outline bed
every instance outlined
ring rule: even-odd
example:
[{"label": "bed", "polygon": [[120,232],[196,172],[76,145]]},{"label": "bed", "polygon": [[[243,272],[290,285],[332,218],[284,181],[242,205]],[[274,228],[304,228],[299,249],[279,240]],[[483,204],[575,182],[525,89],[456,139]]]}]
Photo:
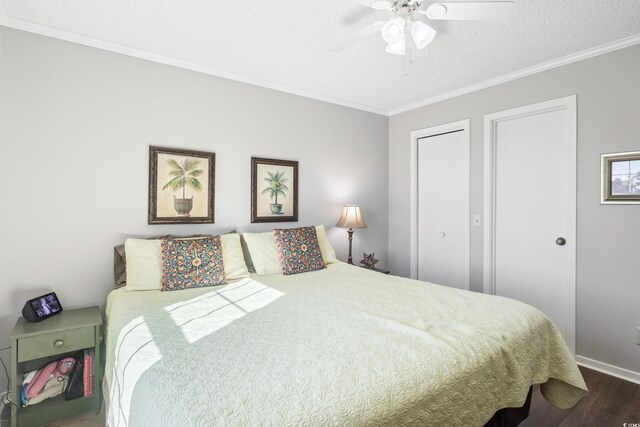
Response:
[{"label": "bed", "polygon": [[499,409],[522,406],[532,385],[539,384],[544,398],[561,409],[573,406],[587,391],[574,359],[556,327],[544,314],[528,305],[505,298],[480,294],[382,274],[343,263],[332,263],[323,270],[287,276],[281,274],[255,275],[221,286],[172,292],[128,292],[123,289],[112,290],[107,303],[105,391],[108,426],[344,426],[435,426],[450,425],[483,426]]}]

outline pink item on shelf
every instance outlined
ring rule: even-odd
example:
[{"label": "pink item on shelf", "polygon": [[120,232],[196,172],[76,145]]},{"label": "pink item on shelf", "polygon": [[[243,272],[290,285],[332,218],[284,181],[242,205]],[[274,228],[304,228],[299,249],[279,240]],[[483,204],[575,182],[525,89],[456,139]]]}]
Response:
[{"label": "pink item on shelf", "polygon": [[61,360],[52,362],[37,371],[34,377],[27,386],[26,393],[27,398],[32,398],[38,396],[43,390],[47,382],[52,376],[54,377],[65,376],[69,374],[74,365],[75,359],[70,357]]}]

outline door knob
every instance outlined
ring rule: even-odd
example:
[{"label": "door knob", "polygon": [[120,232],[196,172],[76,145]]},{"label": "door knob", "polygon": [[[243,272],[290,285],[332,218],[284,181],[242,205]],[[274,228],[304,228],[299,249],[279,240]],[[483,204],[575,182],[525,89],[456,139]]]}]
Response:
[{"label": "door knob", "polygon": [[555,243],[560,246],[564,246],[566,243],[566,239],[562,237],[560,237],[556,239]]}]

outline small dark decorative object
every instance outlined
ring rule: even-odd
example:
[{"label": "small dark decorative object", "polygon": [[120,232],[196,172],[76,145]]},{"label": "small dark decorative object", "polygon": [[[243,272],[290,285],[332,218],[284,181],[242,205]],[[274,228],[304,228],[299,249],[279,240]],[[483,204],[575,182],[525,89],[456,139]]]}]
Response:
[{"label": "small dark decorative object", "polygon": [[375,254],[373,253],[369,255],[363,252],[364,259],[359,262],[363,264],[364,268],[369,269],[375,269],[375,265],[379,260],[374,258]]}]

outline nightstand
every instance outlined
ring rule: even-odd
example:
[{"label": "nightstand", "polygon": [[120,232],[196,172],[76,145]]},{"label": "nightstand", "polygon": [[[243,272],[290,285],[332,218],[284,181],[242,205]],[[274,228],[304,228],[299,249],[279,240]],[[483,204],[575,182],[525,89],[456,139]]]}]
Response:
[{"label": "nightstand", "polygon": [[[12,405],[12,418],[11,427],[30,427],[58,420],[92,410],[99,414],[102,401],[102,316],[98,306],[78,309],[66,310],[55,316],[40,322],[27,322],[23,317],[19,318],[11,334],[12,352],[12,364],[10,380],[11,400],[17,405]],[[32,406],[20,407],[20,397],[24,373],[40,368],[52,361],[76,354],[77,352],[86,349],[94,349],[94,366],[95,386],[93,395],[66,401],[63,394],[45,400]]]}]

